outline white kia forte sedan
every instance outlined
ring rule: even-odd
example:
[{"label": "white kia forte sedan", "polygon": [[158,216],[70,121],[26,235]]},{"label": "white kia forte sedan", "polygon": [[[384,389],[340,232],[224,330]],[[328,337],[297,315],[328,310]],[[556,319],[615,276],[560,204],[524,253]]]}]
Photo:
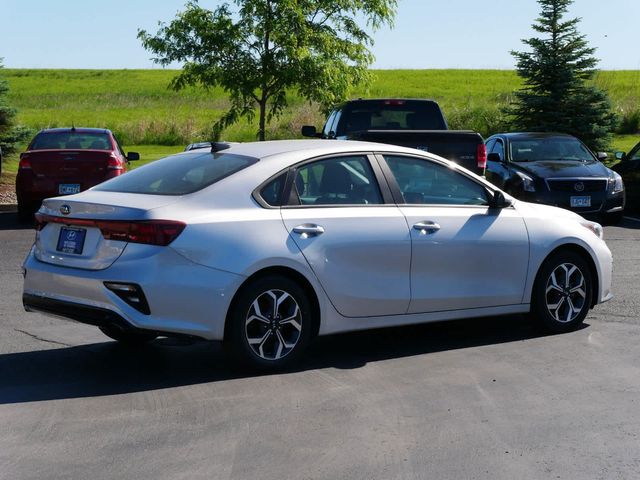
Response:
[{"label": "white kia forte sedan", "polygon": [[24,308],[95,325],[112,339],[131,344],[151,341],[158,336],[183,335],[224,341],[240,359],[260,368],[279,367],[297,360],[315,335],[424,322],[531,312],[531,316],[551,331],[562,332],[577,327],[594,305],[611,299],[612,258],[600,226],[564,209],[516,201],[476,175],[439,157],[413,149],[370,143],[316,140],[232,144],[220,143],[165,158],[78,194],[46,200],[37,214],[37,238],[25,262]]}]

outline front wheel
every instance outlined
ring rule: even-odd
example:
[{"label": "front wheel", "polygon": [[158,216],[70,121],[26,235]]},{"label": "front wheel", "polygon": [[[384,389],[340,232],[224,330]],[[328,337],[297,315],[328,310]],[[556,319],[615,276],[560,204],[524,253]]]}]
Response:
[{"label": "front wheel", "polygon": [[255,368],[270,370],[281,368],[296,361],[304,351],[311,338],[312,320],[311,305],[303,288],[288,277],[274,275],[259,279],[243,288],[234,302],[229,315],[226,343],[235,357],[241,362]]},{"label": "front wheel", "polygon": [[592,300],[592,278],[590,269],[584,258],[573,252],[565,251],[554,254],[544,262],[538,274],[532,294],[531,311],[532,316],[547,330],[556,333],[571,331],[578,327],[584,320],[590,308]]}]

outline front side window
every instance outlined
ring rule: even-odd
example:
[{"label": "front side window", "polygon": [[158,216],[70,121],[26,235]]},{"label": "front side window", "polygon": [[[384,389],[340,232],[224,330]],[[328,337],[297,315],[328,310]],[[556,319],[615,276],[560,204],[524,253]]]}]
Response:
[{"label": "front side window", "polygon": [[504,161],[505,157],[504,146],[502,140],[498,139],[491,149],[490,153],[496,153],[498,154],[500,159]]},{"label": "front side window", "polygon": [[200,153],[192,152],[175,155],[161,159],[120,176],[99,185],[94,190],[115,192],[162,195],[183,195],[200,190],[257,162],[256,158],[248,157],[226,153]]},{"label": "front side window", "polygon": [[383,203],[379,188],[372,169],[366,156],[350,156],[321,160],[298,167],[296,171],[294,186],[301,205],[331,205],[342,204],[346,205],[373,204],[379,204]]},{"label": "front side window", "polygon": [[323,129],[323,134],[325,137],[329,137],[332,130],[332,128],[335,118],[337,114],[337,110],[332,112],[327,121]]},{"label": "front side window", "polygon": [[487,193],[483,186],[468,178],[451,168],[430,161],[412,157],[392,156],[385,156],[386,161],[398,184],[405,204],[465,205],[489,205]]}]

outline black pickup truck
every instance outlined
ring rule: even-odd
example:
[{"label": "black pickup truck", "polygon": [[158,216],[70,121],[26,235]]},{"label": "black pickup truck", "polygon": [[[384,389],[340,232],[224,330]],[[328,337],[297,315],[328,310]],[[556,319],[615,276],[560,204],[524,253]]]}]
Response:
[{"label": "black pickup truck", "polygon": [[360,140],[411,147],[430,152],[453,161],[478,174],[483,175],[486,164],[486,150],[482,136],[477,132],[462,130],[449,130],[445,119],[439,106],[435,101],[418,99],[358,99],[341,104],[331,112],[321,132],[317,132],[315,126],[303,126],[302,131],[303,136],[333,139]]}]

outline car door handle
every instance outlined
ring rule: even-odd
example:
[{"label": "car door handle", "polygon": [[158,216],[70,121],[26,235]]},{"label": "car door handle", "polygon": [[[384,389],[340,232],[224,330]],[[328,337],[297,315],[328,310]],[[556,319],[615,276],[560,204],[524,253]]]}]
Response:
[{"label": "car door handle", "polygon": [[320,235],[325,231],[323,227],[319,225],[313,224],[303,224],[293,228],[293,232],[303,235],[310,236]]},{"label": "car door handle", "polygon": [[432,233],[441,229],[441,227],[439,224],[432,221],[422,221],[424,222],[419,222],[413,225],[414,230],[419,230],[422,234]]}]

